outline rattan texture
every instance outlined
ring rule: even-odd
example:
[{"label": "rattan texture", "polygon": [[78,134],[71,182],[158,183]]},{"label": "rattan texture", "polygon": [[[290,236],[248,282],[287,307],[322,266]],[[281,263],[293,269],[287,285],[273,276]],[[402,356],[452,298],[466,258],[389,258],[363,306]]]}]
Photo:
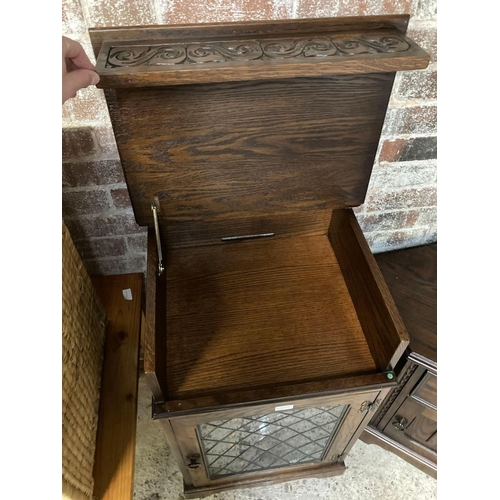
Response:
[{"label": "rattan texture", "polygon": [[93,468],[95,451],[101,376],[104,348],[106,321],[105,311],[96,294],[95,290],[71,238],[70,234],[63,221],[62,235],[62,463],[63,498],[74,500],[92,499],[93,486]]}]

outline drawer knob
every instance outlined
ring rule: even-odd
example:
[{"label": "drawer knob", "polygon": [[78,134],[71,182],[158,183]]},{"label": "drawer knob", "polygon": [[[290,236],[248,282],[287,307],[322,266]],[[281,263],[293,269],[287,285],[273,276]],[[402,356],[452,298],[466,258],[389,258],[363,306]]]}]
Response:
[{"label": "drawer knob", "polygon": [[397,417],[396,419],[392,424],[395,429],[399,431],[404,431],[406,430],[406,426],[408,423],[407,419],[406,419],[403,417]]},{"label": "drawer knob", "polygon": [[193,469],[197,469],[201,465],[198,461],[199,455],[192,455],[188,457],[189,462],[187,465],[188,468]]}]

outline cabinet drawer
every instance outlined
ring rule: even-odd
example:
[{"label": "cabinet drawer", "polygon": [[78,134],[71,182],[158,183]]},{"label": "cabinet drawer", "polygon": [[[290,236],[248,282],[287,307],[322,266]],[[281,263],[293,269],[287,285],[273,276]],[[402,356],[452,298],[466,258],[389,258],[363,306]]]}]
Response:
[{"label": "cabinet drawer", "polygon": [[419,402],[431,407],[437,410],[437,376],[429,372],[427,372],[425,376],[412,393],[412,398]]},{"label": "cabinet drawer", "polygon": [[397,410],[388,422],[383,431],[388,436],[412,450],[432,461],[437,463],[437,412],[428,406],[418,402],[412,397],[408,397]]}]

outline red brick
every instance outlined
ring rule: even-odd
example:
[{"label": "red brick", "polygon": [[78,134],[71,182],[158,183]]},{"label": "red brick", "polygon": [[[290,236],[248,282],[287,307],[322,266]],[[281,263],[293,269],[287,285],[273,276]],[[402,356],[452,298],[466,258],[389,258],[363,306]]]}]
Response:
[{"label": "red brick", "polygon": [[103,91],[92,86],[85,89],[81,89],[74,98],[67,100],[62,107],[62,112],[63,124],[70,124],[79,121],[86,121],[99,122],[105,125],[109,122],[109,114]]},{"label": "red brick", "polygon": [[368,196],[378,193],[383,193],[390,190],[395,191],[396,189],[435,185],[437,174],[437,162],[433,160],[421,161],[394,163],[388,163],[375,165],[373,169],[368,192]]},{"label": "red brick", "polygon": [[376,15],[391,14],[413,14],[417,11],[418,0],[343,0],[339,0],[338,16]]},{"label": "red brick", "polygon": [[71,35],[85,33],[87,29],[79,0],[62,0],[62,24],[63,34],[72,38]]},{"label": "red brick", "polygon": [[170,0],[172,1],[162,3],[161,12],[162,17],[161,22],[171,24],[181,24],[198,23],[244,21],[274,19],[286,19],[292,17],[293,0],[256,0],[252,1],[244,0],[192,0],[188,1],[182,0]]},{"label": "red brick", "polygon": [[106,27],[156,24],[154,0],[129,0],[116,2],[99,0],[86,0],[91,22],[93,27]]},{"label": "red brick", "polygon": [[381,146],[378,158],[378,162],[387,162],[410,161],[436,159],[437,155],[437,136],[430,136],[432,137],[400,138],[385,140]]},{"label": "red brick", "polygon": [[387,140],[383,142],[379,153],[378,160],[380,162],[395,162],[399,160],[400,155],[405,143],[408,139],[399,138],[392,140]]},{"label": "red brick", "polygon": [[102,161],[72,162],[67,162],[62,164],[62,183],[63,187],[75,187],[101,185],[121,183],[125,183],[122,167],[120,162],[116,160],[104,160]]},{"label": "red brick", "polygon": [[63,136],[62,140],[63,146],[63,160],[76,160],[85,158],[90,159],[90,157],[97,155],[99,160],[119,159],[119,156],[113,131],[110,125],[96,127],[92,126],[72,127],[63,128]]},{"label": "red brick", "polygon": [[123,226],[124,234],[147,233],[147,227],[141,226],[138,225],[133,214],[126,214],[128,215],[119,216],[119,221]]},{"label": "red brick", "polygon": [[105,216],[88,216],[77,218],[64,218],[66,224],[74,240],[108,236],[118,236],[130,234],[139,234],[147,231],[147,229],[136,224],[133,214],[124,214]]},{"label": "red brick", "polygon": [[348,0],[339,0],[335,1],[321,0],[298,0],[298,4],[296,14],[297,18],[333,17],[340,16],[374,15],[393,14],[415,14],[417,9],[418,0],[360,0],[356,1]]},{"label": "red brick", "polygon": [[63,128],[62,133],[62,154],[63,160],[69,160],[76,159],[92,155],[97,152],[96,138],[93,129],[90,127],[78,127],[74,128]]},{"label": "red brick", "polygon": [[100,151],[100,159],[119,159],[119,155],[113,130],[110,124],[105,126],[95,128],[94,132],[96,139],[97,144]]},{"label": "red brick", "polygon": [[405,72],[402,74],[397,94],[396,99],[400,101],[417,100],[433,100],[437,99],[437,71],[413,71],[411,72]]},{"label": "red brick", "polygon": [[147,249],[147,232],[139,235],[133,236],[127,236],[127,244],[130,252],[135,253],[146,253]]},{"label": "red brick", "polygon": [[358,215],[357,219],[363,232],[369,232],[385,230],[393,230],[408,227],[409,223],[408,219],[409,215],[409,211],[391,211],[393,212],[373,213],[366,213]]},{"label": "red brick", "polygon": [[406,226],[409,227],[432,227],[436,226],[437,222],[437,207],[426,207],[414,210],[408,211],[408,218]]},{"label": "red brick", "polygon": [[62,216],[71,234],[73,240],[95,237],[111,236],[124,234],[116,216],[101,217],[97,216],[73,219]]},{"label": "red brick", "polygon": [[114,205],[118,208],[126,208],[131,207],[131,203],[129,195],[127,188],[122,188],[118,189],[111,189],[111,195]]},{"label": "red brick", "polygon": [[437,205],[437,190],[434,186],[420,187],[401,189],[392,191],[388,191],[380,189],[370,189],[365,204],[365,212],[376,211],[388,211],[415,208],[418,207],[431,207]]},{"label": "red brick", "polygon": [[437,29],[435,23],[422,23],[416,22],[410,24],[408,31],[408,36],[424,49],[424,50],[428,52],[431,57],[431,63],[435,63],[437,60]]},{"label": "red brick", "polygon": [[387,112],[382,135],[424,134],[435,134],[437,131],[437,108],[434,104],[427,106],[418,106],[390,107]]},{"label": "red brick", "polygon": [[416,17],[420,20],[435,20],[437,17],[437,0],[420,0],[418,8]]},{"label": "red brick", "polygon": [[338,16],[339,8],[338,1],[312,0],[297,0],[296,16],[298,19],[307,18],[332,17]]},{"label": "red brick", "polygon": [[91,260],[83,261],[89,275],[93,276],[100,275],[108,275],[125,274],[141,272],[144,273],[146,269],[146,255],[142,256],[138,256],[122,259],[115,258],[102,260]]},{"label": "red brick", "polygon": [[365,237],[373,253],[377,253],[421,245],[437,241],[436,227],[419,227],[417,228],[404,229],[393,231],[378,231],[365,233]]},{"label": "red brick", "polygon": [[84,260],[89,260],[110,257],[124,256],[127,252],[127,246],[123,237],[119,237],[117,238],[102,238],[83,240],[76,240],[74,243],[83,261]]},{"label": "red brick", "polygon": [[109,210],[110,206],[108,194],[105,190],[94,190],[63,192],[62,197],[63,215],[66,216],[83,215],[87,214],[100,213]]}]

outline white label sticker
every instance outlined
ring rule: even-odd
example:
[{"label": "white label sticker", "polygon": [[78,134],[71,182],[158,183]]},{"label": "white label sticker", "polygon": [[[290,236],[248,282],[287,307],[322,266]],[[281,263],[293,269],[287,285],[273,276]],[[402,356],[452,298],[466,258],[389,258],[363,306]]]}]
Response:
[{"label": "white label sticker", "polygon": [[122,290],[123,296],[126,300],[132,300],[132,293],[130,288],[128,289],[126,289]]},{"label": "white label sticker", "polygon": [[294,407],[293,403],[292,405],[288,405],[280,406],[275,407],[275,411],[279,411],[290,410],[294,408]]}]

